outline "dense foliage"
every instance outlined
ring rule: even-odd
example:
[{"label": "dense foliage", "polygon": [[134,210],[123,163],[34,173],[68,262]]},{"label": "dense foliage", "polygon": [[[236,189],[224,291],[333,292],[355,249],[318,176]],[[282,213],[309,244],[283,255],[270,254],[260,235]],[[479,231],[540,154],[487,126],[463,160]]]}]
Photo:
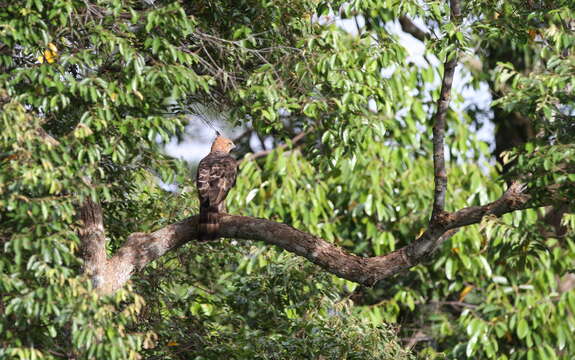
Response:
[{"label": "dense foliage", "polygon": [[[448,2],[358,0],[343,6],[311,0],[218,2],[214,1],[21,0],[0,4],[0,327],[0,358],[19,359],[101,358],[246,359],[410,359],[407,344],[422,356],[457,358],[528,359],[569,359],[575,356],[575,293],[571,273],[575,259],[573,204],[561,203],[559,224],[547,222],[546,209],[529,209],[462,229],[425,262],[368,290],[340,279],[289,253],[262,244],[229,240],[207,244],[192,243],[168,254],[135,275],[129,285],[110,297],[97,297],[83,273],[78,234],[78,205],[87,197],[102,203],[110,253],[120,247],[130,233],[150,231],[198,212],[190,166],[163,153],[165,143],[203,125],[187,115],[201,111],[226,118],[230,123],[289,144],[264,157],[244,158],[236,187],[227,199],[230,212],[288,223],[363,256],[382,255],[409,243],[425,230],[431,211],[433,188],[431,124],[445,57],[460,54],[460,79],[469,79],[460,89],[487,83],[494,95],[493,113],[524,117],[532,137],[500,154],[506,165],[497,166],[487,144],[475,138],[485,120],[455,92],[447,119],[448,211],[495,201],[513,178],[524,182],[536,197],[550,197],[548,185],[574,183],[574,5],[569,1],[465,1],[460,22],[449,18]],[[392,24],[405,15],[428,27],[424,56],[417,60]],[[563,186],[555,198],[574,199],[573,188]],[[345,17],[358,34],[351,34],[334,21]],[[250,136],[242,136],[240,157],[249,151]],[[178,184],[178,192],[165,191],[158,182]],[[304,132],[304,137],[293,147],[288,139]]]}]

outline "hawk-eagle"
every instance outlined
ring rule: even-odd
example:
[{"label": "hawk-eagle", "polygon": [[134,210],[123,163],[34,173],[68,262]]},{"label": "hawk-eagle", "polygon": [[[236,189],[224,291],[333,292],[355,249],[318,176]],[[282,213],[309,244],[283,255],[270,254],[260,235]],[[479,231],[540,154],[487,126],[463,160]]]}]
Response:
[{"label": "hawk-eagle", "polygon": [[219,231],[219,225],[218,214],[226,212],[225,200],[228,193],[235,183],[237,174],[237,165],[236,161],[229,153],[235,146],[232,141],[218,134],[213,143],[209,154],[200,161],[197,170],[196,182],[200,204],[200,210],[198,232],[198,240],[212,240],[216,239]]}]

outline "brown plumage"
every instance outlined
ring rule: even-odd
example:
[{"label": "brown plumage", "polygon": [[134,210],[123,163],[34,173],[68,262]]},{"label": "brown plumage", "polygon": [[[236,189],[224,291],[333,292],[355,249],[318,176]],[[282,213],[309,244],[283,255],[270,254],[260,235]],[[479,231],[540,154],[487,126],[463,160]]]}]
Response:
[{"label": "brown plumage", "polygon": [[198,233],[199,240],[212,240],[216,239],[219,231],[218,213],[226,213],[225,199],[229,191],[235,183],[237,172],[237,164],[235,160],[229,153],[235,146],[232,141],[222,136],[218,135],[212,145],[210,153],[200,161],[197,171],[196,182],[200,204],[200,209]]}]

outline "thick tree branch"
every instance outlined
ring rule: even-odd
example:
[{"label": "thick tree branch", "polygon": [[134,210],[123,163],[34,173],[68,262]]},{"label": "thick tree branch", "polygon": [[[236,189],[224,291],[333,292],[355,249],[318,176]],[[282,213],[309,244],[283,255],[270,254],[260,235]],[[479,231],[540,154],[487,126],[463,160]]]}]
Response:
[{"label": "thick tree branch", "polygon": [[[433,123],[433,147],[434,179],[435,186],[434,195],[434,199],[431,222],[437,221],[444,211],[445,205],[445,197],[447,185],[447,175],[445,165],[444,146],[444,142],[446,123],[445,119],[448,108],[455,69],[457,64],[457,49],[452,53],[448,53],[446,61],[444,65],[444,71],[440,94]],[[459,4],[458,0],[451,0],[452,21],[457,22],[459,18],[460,14]]]},{"label": "thick tree branch", "polygon": [[[410,244],[391,253],[381,256],[366,258],[350,254],[337,246],[313,235],[304,232],[285,224],[258,218],[223,214],[220,218],[220,237],[260,241],[280,247],[295,254],[306,258],[331,273],[366,286],[372,286],[379,281],[399,273],[428,259],[430,254],[444,241],[453,235],[458,228],[480,222],[484,216],[500,216],[506,213],[531,207],[543,206],[548,204],[530,204],[531,198],[520,184],[513,184],[499,199],[486,205],[469,207],[452,213],[446,213],[421,236]],[[180,222],[170,225],[151,233],[133,233],[114,256],[105,262],[100,258],[96,261],[86,262],[99,264],[102,268],[95,272],[100,278],[96,283],[100,293],[112,293],[124,285],[134,273],[142,269],[149,263],[190,241],[197,239],[197,216],[193,216]],[[102,238],[94,237],[100,241],[94,243],[100,256],[104,253],[101,247]],[[96,234],[102,234],[100,226],[95,228]],[[549,198],[549,203],[556,200]]]}]

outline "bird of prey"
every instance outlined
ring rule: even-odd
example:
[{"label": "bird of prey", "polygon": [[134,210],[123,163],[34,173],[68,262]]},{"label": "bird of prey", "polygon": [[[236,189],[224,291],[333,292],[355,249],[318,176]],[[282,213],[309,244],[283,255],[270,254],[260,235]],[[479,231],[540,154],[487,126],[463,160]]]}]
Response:
[{"label": "bird of prey", "polygon": [[200,212],[198,226],[198,240],[213,240],[218,238],[219,226],[218,214],[226,212],[225,200],[228,193],[235,183],[237,174],[237,165],[236,161],[229,153],[235,146],[231,140],[223,137],[219,133],[212,144],[210,153],[200,161],[197,170],[196,182],[200,205]]}]

